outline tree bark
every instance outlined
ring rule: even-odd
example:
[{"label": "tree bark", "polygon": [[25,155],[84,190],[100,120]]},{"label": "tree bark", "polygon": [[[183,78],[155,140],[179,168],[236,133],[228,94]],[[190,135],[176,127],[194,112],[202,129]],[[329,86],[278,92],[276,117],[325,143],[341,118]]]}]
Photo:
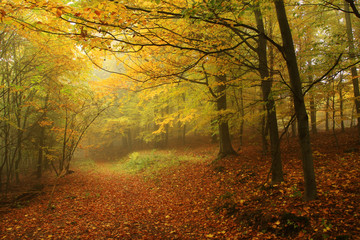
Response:
[{"label": "tree bark", "polygon": [[[267,116],[268,116],[267,114],[263,114],[261,121],[261,131],[262,145],[262,149],[263,155],[267,155],[268,151],[268,142],[267,138],[269,130],[269,125]],[[265,112],[266,110],[266,106],[263,106],[263,109],[260,111]],[[263,99],[265,102],[264,98],[263,96]]]},{"label": "tree bark", "polygon": [[317,132],[317,126],[316,121],[317,123],[316,112],[315,99],[313,95],[311,93],[310,98],[310,102],[309,100],[310,106],[310,112],[311,126],[311,130],[313,134],[316,134]]},{"label": "tree bark", "polygon": [[[349,56],[350,60],[356,59],[355,58],[355,52],[354,39],[352,29],[351,17],[349,11],[349,3],[345,0],[344,2],[346,29],[348,41],[349,52]],[[352,81],[353,85],[353,89],[355,100],[355,107],[357,115],[357,128],[359,140],[360,138],[360,96],[359,83],[357,69],[354,65],[351,69]]]},{"label": "tree bark", "polygon": [[305,187],[304,200],[311,200],[316,199],[317,193],[313,160],[310,138],[308,120],[308,116],[306,110],[302,88],[301,80],[298,67],[295,51],[291,30],[289,25],[283,0],[274,0],[278,22],[280,28],[283,44],[283,52],[286,62],[290,79],[291,86],[294,97],[294,105],[298,123],[298,132],[302,155],[302,160],[304,177]]},{"label": "tree bark", "polygon": [[[220,148],[218,156],[220,158],[222,158],[229,155],[233,155],[236,154],[236,153],[232,146],[228,123],[228,120],[222,116],[219,116],[218,120],[219,132],[219,138]],[[223,111],[227,109],[226,94],[226,75],[220,75],[222,76],[217,76],[216,79],[218,81],[219,85],[217,88],[218,97],[216,101],[217,103],[217,109],[219,112]]]},{"label": "tree bark", "polygon": [[[241,149],[243,145],[243,141],[244,123],[244,119],[245,115],[244,110],[243,91],[243,86],[241,85],[238,92],[234,89],[232,90],[234,91],[233,93],[235,98],[235,102],[237,107],[237,110],[239,114],[240,123],[239,130],[239,146],[238,151],[241,150]],[[239,97],[237,96],[238,94],[239,92]]]},{"label": "tree bark", "polygon": [[262,16],[259,7],[254,9],[258,29],[260,33],[258,41],[258,47],[257,52],[259,59],[259,72],[262,80],[261,84],[263,99],[265,103],[267,114],[267,118],[268,126],[270,134],[270,143],[272,162],[271,170],[272,172],[272,183],[278,183],[283,181],[283,172],[281,156],[280,149],[280,141],[278,132],[278,128],[275,102],[271,92],[272,84],[272,79],[269,73],[267,57],[267,42],[264,36],[265,32]]},{"label": "tree bark", "polygon": [[329,130],[329,115],[330,101],[330,97],[328,93],[327,95],[326,102],[326,106],[325,121],[325,129],[327,133]]},{"label": "tree bark", "polygon": [[[296,119],[291,123],[291,137],[295,138],[297,135],[297,121],[295,121]],[[290,116],[294,115],[295,111],[294,105],[292,103],[290,111],[291,111],[291,112]],[[291,95],[291,101],[294,102],[294,95]]]}]

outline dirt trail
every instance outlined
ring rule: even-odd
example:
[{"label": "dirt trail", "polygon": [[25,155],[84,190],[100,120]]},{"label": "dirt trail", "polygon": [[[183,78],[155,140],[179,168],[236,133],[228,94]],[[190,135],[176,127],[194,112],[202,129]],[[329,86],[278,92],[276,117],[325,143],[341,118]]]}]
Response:
[{"label": "dirt trail", "polygon": [[[152,179],[139,175],[126,175],[117,173],[108,168],[107,164],[101,164],[94,170],[85,172],[77,170],[74,174],[69,175],[59,181],[53,200],[53,209],[46,210],[49,198],[50,187],[45,190],[45,194],[39,197],[27,207],[16,209],[10,213],[2,216],[1,225],[1,235],[2,239],[98,239],[150,239],[183,238],[194,239],[203,238],[212,232],[221,232],[225,231],[217,216],[212,211],[210,203],[216,193],[216,189],[204,189],[206,185],[203,179],[208,181],[210,169],[203,164],[185,165]],[[185,174],[191,181],[183,182],[181,175]]]}]

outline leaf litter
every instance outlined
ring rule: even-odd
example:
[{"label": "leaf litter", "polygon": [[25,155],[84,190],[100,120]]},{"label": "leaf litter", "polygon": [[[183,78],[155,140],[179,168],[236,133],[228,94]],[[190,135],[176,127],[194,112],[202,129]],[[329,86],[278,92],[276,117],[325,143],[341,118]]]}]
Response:
[{"label": "leaf litter", "polygon": [[29,201],[27,205],[0,211],[0,239],[290,239],[355,239],[360,236],[359,217],[359,186],[360,170],[356,139],[351,133],[339,134],[338,138],[342,145],[338,147],[328,140],[332,136],[325,133],[313,137],[313,146],[319,197],[316,201],[304,202],[301,197],[304,188],[303,184],[301,162],[296,139],[291,139],[283,142],[282,151],[285,179],[283,183],[276,185],[265,183],[271,162],[269,157],[261,155],[261,149],[255,145],[244,146],[238,156],[228,157],[213,163],[213,150],[216,146],[204,146],[195,150],[177,151],[178,155],[201,156],[202,161],[184,161],[179,164],[150,172],[129,173],[117,171],[107,163],[99,163],[90,169],[75,169],[75,173],[59,179],[57,189],[53,197],[51,209],[47,209],[51,190],[51,181],[46,184],[42,194]]}]

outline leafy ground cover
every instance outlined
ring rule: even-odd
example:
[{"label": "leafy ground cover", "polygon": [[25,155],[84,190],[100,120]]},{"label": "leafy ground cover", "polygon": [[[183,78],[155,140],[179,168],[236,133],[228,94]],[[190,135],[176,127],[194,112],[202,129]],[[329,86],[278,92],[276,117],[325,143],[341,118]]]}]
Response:
[{"label": "leafy ground cover", "polygon": [[169,151],[161,151],[157,150],[134,153],[119,161],[108,163],[98,163],[89,161],[77,162],[74,173],[59,179],[48,209],[54,182],[54,177],[44,178],[45,183],[32,185],[32,190],[13,197],[12,204],[4,204],[0,209],[0,239],[355,239],[360,235],[359,218],[359,150],[354,133],[337,134],[338,145],[333,135],[324,133],[313,137],[315,161],[319,195],[317,200],[310,202],[303,202],[300,195],[303,190],[301,163],[296,139],[284,140],[282,147],[286,182],[272,186],[266,183],[270,164],[269,157],[261,155],[261,149],[255,144],[243,147],[239,155],[214,162],[217,146],[207,144],[197,148],[186,148]]}]

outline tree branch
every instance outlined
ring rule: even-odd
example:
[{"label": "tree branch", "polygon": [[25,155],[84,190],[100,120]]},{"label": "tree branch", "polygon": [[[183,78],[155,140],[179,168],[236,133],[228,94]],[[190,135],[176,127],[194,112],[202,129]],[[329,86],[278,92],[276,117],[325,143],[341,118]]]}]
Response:
[{"label": "tree branch", "polygon": [[318,79],[312,82],[304,92],[303,95],[305,95],[313,86],[321,81],[336,67],[339,63],[343,54],[342,52],[337,59],[332,67],[324,74]]}]

